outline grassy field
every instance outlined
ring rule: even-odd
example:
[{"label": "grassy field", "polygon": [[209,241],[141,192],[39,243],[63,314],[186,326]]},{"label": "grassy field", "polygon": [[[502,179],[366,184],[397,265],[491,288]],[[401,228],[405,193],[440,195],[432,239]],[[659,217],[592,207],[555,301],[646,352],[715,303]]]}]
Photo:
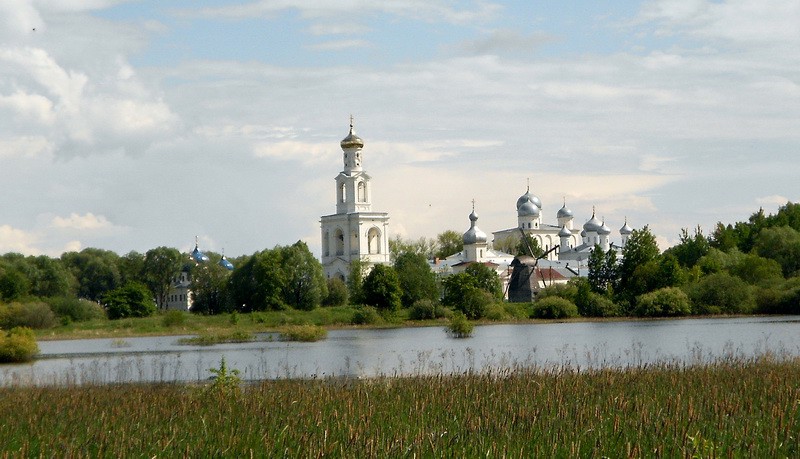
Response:
[{"label": "grassy field", "polygon": [[280,380],[242,386],[231,384],[230,372],[215,385],[113,385],[103,386],[0,389],[0,456],[29,456],[254,457],[479,457],[800,457],[800,360],[779,361],[763,358],[750,361],[729,360],[702,367],[663,366],[578,373],[567,371],[511,371],[500,374],[477,374],[368,379]]}]

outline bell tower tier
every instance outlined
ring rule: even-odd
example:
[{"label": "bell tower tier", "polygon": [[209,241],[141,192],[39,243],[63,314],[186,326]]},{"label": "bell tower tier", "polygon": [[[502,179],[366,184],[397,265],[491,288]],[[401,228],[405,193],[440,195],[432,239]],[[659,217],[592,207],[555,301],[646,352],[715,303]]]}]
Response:
[{"label": "bell tower tier", "polygon": [[349,276],[351,260],[361,260],[369,269],[377,263],[390,263],[388,212],[372,212],[370,176],[362,169],[362,150],[364,146],[363,140],[355,134],[351,115],[349,134],[340,143],[343,153],[343,169],[335,179],[336,214],[321,217],[322,256],[321,261],[327,277],[338,277],[344,280]]}]

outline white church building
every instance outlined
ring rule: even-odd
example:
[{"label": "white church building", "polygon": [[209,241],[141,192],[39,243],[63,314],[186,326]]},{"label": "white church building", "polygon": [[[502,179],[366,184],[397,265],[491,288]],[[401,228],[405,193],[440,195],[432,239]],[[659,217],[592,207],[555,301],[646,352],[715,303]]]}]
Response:
[{"label": "white church building", "polygon": [[335,179],[336,213],[320,217],[322,254],[321,261],[327,278],[337,277],[344,280],[348,277],[351,261],[360,259],[368,269],[376,264],[390,264],[389,239],[389,216],[387,212],[373,212],[371,203],[372,191],[370,182],[371,178],[363,169],[362,161],[363,140],[355,134],[351,116],[349,133],[340,143],[343,153],[344,168]]}]

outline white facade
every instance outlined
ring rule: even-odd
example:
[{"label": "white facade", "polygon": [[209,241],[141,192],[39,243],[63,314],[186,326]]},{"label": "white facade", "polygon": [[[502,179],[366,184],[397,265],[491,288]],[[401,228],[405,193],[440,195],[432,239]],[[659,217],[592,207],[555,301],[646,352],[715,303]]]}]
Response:
[{"label": "white facade", "polygon": [[380,263],[386,264],[390,262],[389,243],[389,217],[387,212],[373,212],[371,203],[372,191],[370,182],[371,178],[362,168],[362,150],[364,143],[362,139],[355,135],[351,118],[349,135],[341,141],[344,168],[335,179],[336,214],[321,216],[321,240],[322,254],[321,261],[327,278],[338,277],[345,280],[348,276],[351,260],[361,260],[369,268]]}]

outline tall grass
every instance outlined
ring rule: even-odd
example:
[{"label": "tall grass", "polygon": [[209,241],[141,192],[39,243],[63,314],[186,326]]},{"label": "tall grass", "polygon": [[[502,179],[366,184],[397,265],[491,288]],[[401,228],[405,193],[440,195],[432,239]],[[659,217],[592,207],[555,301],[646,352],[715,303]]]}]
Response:
[{"label": "tall grass", "polygon": [[216,391],[189,385],[119,385],[48,388],[0,388],[0,456],[110,456],[134,452],[139,456],[315,457],[325,455],[337,457],[502,457],[693,457],[797,457],[800,453],[800,360],[777,361],[764,358],[747,360],[723,360],[707,366],[691,367],[666,364],[643,368],[578,372],[567,370],[506,371],[494,373],[367,379],[278,380],[243,386],[240,391]]}]

